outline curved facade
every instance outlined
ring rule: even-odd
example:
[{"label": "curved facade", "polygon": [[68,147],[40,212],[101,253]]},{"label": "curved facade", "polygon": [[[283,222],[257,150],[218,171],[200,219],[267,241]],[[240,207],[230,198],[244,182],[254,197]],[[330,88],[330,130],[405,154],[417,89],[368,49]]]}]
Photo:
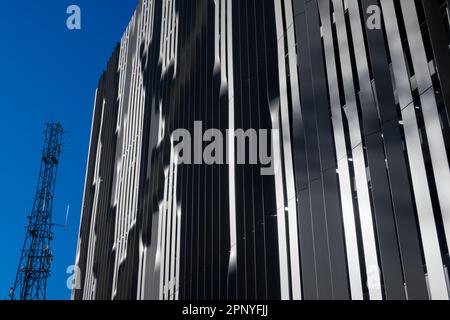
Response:
[{"label": "curved facade", "polygon": [[[450,191],[450,63],[449,0],[141,0],[98,85],[95,104],[77,255],[79,289],[73,291],[73,299],[184,299],[188,300],[231,299],[373,299],[449,299]],[[178,128],[196,134],[195,121],[202,121],[202,130],[277,129],[280,135],[270,134],[271,156],[278,170],[272,175],[260,175],[261,164],[179,164],[173,133]],[[228,145],[227,161],[235,158],[236,143],[233,138]],[[205,145],[194,145],[196,155]]]}]

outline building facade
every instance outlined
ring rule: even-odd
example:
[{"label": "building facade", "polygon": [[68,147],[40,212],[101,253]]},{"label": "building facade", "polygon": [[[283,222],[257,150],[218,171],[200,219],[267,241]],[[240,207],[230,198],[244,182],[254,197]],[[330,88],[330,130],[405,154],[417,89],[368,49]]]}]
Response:
[{"label": "building facade", "polygon": [[[449,0],[141,0],[98,85],[95,103],[76,260],[78,288],[73,291],[73,299],[233,299],[374,299],[449,299],[450,193],[450,63]],[[270,129],[271,156],[276,169],[272,175],[261,175],[262,164],[239,164],[235,162],[236,142],[233,138],[227,145],[227,164],[180,164],[174,130],[184,129],[194,134],[196,121],[202,121],[202,130]],[[207,144],[193,146],[199,151]]]}]

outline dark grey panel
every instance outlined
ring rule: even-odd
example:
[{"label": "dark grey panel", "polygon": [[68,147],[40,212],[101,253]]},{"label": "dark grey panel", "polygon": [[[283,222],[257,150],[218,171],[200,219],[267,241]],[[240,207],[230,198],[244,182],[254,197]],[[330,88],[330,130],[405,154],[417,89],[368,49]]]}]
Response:
[{"label": "dark grey panel", "polygon": [[[394,91],[388,65],[383,30],[370,30],[365,28],[373,76],[377,104],[380,117],[384,148],[388,171],[391,195],[398,235],[398,239],[406,286],[409,298],[424,299],[428,298],[422,263],[423,259],[420,250],[419,236],[418,236],[411,193],[399,124],[394,96]],[[363,85],[368,86],[366,94],[373,103],[368,102],[375,109],[375,101],[370,90],[369,80]],[[365,0],[362,5],[363,9],[367,7],[379,3],[372,0]],[[370,114],[364,110],[364,103],[361,103],[363,108],[362,113],[363,119]],[[380,134],[374,134],[372,139],[381,139]],[[352,19],[359,19],[359,15],[351,15]],[[382,148],[374,152],[383,153]],[[385,286],[389,285],[385,277]],[[368,153],[372,152],[368,148]],[[376,115],[375,111],[372,116]]]},{"label": "dark grey panel", "polygon": [[438,74],[439,76],[441,90],[445,106],[447,120],[450,124],[450,60],[449,39],[446,33],[446,27],[443,20],[438,0],[422,0],[422,4],[423,6],[433,51]]}]

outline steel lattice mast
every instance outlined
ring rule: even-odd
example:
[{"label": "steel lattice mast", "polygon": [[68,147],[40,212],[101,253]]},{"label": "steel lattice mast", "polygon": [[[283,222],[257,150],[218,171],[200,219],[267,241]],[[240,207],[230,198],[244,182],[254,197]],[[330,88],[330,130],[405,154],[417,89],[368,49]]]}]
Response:
[{"label": "steel lattice mast", "polygon": [[31,214],[28,218],[29,222],[16,277],[14,285],[10,292],[11,299],[26,300],[45,300],[47,280],[50,276],[50,272],[52,259],[51,242],[53,238],[52,227],[52,216],[54,192],[56,183],[57,169],[61,152],[63,129],[60,123],[47,123],[44,131],[45,139],[36,194],[33,207]]}]

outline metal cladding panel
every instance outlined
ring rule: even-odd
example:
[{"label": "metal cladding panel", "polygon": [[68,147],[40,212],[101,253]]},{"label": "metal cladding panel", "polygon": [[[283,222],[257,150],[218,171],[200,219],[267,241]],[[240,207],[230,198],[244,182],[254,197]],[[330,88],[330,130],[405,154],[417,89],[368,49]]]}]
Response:
[{"label": "metal cladding panel", "polygon": [[[76,262],[80,287],[73,291],[73,299],[161,299],[165,300],[290,299],[448,299],[449,202],[450,195],[448,95],[449,40],[446,28],[448,3],[440,0],[362,0],[141,0],[98,86],[94,112]],[[267,164],[250,162],[250,151],[265,149],[261,140],[240,144],[235,132],[239,129],[264,141],[275,171],[261,175]],[[213,141],[202,136],[206,133],[223,140],[226,146],[221,162],[206,163],[203,155]],[[180,154],[179,128],[192,142],[191,152]],[[240,147],[246,150],[245,164],[240,161]],[[191,154],[190,162],[175,161]]]},{"label": "metal cladding panel", "polygon": [[447,122],[450,122],[450,51],[448,50],[449,44],[449,38],[446,31],[445,20],[442,13],[442,1],[436,0],[430,0],[428,1],[422,0],[423,9],[426,20],[431,45],[434,55],[434,62],[436,65],[437,71],[439,78],[442,95],[444,102],[444,112]]},{"label": "metal cladding panel", "polygon": [[[339,184],[339,191],[334,195],[339,198],[339,193],[342,206],[342,213],[347,252],[347,261],[349,273],[350,290],[352,299],[359,300],[363,300],[363,294],[360,262],[356,229],[356,223],[354,213],[354,208],[352,196],[349,167],[348,163],[344,129],[343,117],[340,100],[340,94],[338,86],[328,85],[329,92],[330,108],[333,127],[333,133],[337,163],[337,169]],[[327,68],[327,79],[329,84],[337,82],[337,71],[333,40],[330,5],[330,1],[319,1],[319,9],[323,31],[324,51],[326,70]]]},{"label": "metal cladding panel", "polygon": [[[404,155],[403,148],[392,85],[392,81],[390,77],[388,61],[386,55],[382,30],[371,30],[365,27],[374,81],[375,85],[373,90],[375,97],[373,97],[368,75],[368,65],[363,68],[366,78],[367,93],[377,105],[380,118],[381,127],[368,140],[374,139],[382,147],[373,151],[382,155],[384,146],[384,156],[379,158],[379,162],[386,162],[388,184],[380,187],[388,191],[390,186],[393,217],[396,224],[399,249],[402,263],[404,280],[409,298],[426,299],[428,295],[424,277],[418,236],[415,225],[415,217]],[[359,11],[357,1],[351,1],[351,10]],[[364,6],[368,7],[378,2],[367,0],[362,2]],[[401,295],[395,296],[400,293],[393,293],[393,298],[401,297],[403,293],[403,283],[400,283]],[[375,190],[375,177],[382,176],[377,171],[371,175],[374,179],[373,186]],[[359,19],[358,13],[351,15],[351,19]],[[401,275],[397,273],[392,276],[398,279]],[[363,54],[362,63],[368,63]],[[355,43],[361,43],[363,39],[356,39]],[[370,115],[376,117],[376,111]],[[378,232],[385,233],[379,227]],[[388,245],[391,250],[393,245]],[[384,134],[382,140],[380,134]],[[368,147],[368,153],[372,152]],[[389,256],[396,254],[392,252]],[[363,111],[363,118],[366,113]],[[386,268],[382,270],[388,272]]]}]

